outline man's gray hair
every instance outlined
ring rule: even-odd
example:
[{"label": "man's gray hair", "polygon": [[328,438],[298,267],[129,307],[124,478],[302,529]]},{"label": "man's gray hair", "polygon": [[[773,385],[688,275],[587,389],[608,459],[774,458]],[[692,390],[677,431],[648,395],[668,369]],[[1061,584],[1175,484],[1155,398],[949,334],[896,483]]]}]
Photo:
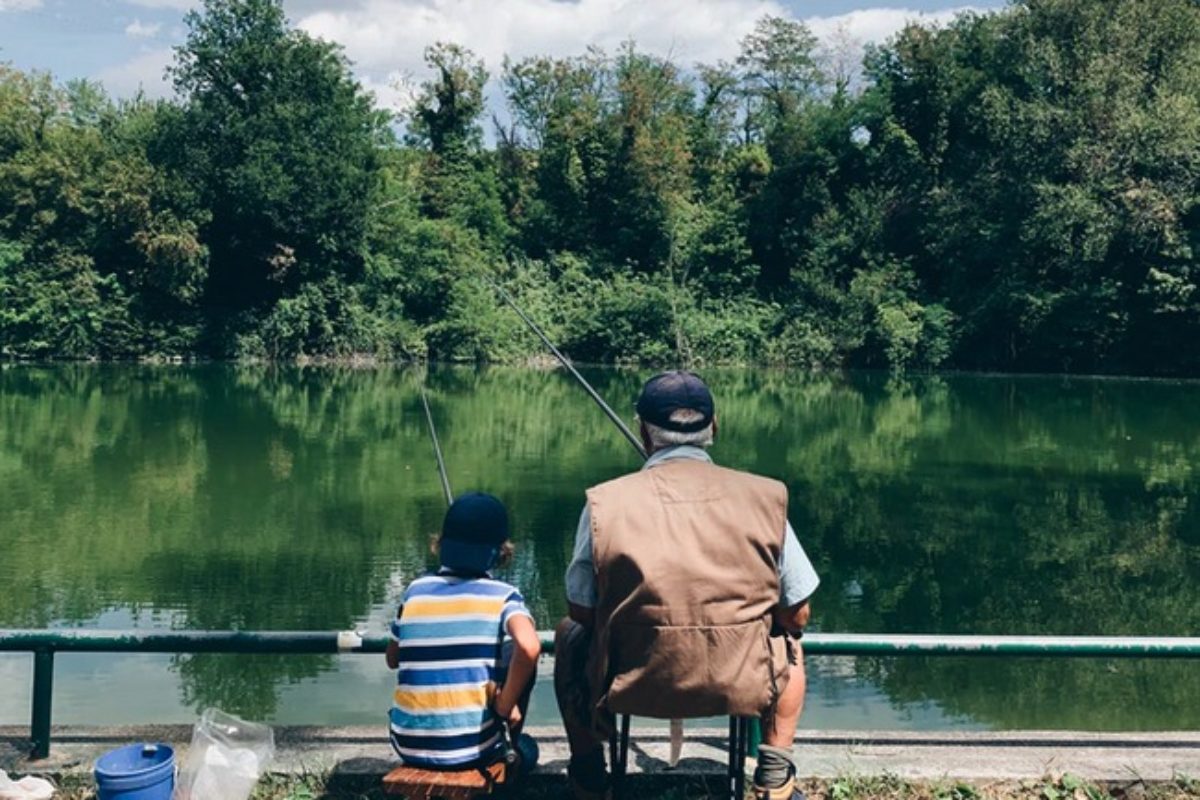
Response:
[{"label": "man's gray hair", "polygon": [[[648,422],[641,420],[641,424],[645,426],[652,450],[656,450],[674,446],[685,445],[700,447],[708,447],[713,444],[714,436],[714,428],[712,422],[700,431],[686,432],[668,430]],[[705,416],[700,412],[690,409],[677,409],[670,414],[670,420],[676,423],[685,424],[697,422]]]}]

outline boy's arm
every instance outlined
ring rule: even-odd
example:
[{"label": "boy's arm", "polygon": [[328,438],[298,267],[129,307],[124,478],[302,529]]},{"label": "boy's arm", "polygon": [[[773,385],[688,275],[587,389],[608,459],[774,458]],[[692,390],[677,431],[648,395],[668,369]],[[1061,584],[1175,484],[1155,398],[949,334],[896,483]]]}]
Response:
[{"label": "boy's arm", "polygon": [[385,657],[388,667],[393,670],[398,669],[400,661],[399,656],[399,638],[400,632],[399,625],[403,610],[403,604],[398,609],[395,620],[391,624],[389,630],[391,637],[385,652]]},{"label": "boy's arm", "polygon": [[514,649],[506,680],[497,697],[494,706],[496,714],[514,726],[519,725],[521,720],[518,704],[519,699],[535,673],[537,662],[541,652],[541,643],[532,619],[524,614],[516,614],[509,619],[508,630],[514,641]]}]

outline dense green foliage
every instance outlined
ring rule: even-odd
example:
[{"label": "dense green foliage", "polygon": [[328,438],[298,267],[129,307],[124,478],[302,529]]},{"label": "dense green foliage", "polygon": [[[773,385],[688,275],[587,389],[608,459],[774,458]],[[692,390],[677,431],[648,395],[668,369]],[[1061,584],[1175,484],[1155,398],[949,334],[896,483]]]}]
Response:
[{"label": "dense green foliage", "polygon": [[485,65],[461,46],[435,43],[425,53],[432,74],[403,120],[390,120],[355,81],[341,49],[290,27],[277,0],[207,0],[186,18],[190,33],[171,70],[179,100],[114,102],[89,83],[61,84],[0,65],[0,356],[28,358],[372,356],[504,361],[527,359],[539,350],[481,278],[503,280],[576,359],[704,364],[751,361],[802,365],[1198,374],[1200,357],[1189,345],[1200,331],[1200,7],[1190,0],[1019,0],[999,14],[966,16],[942,29],[912,26],[868,54],[861,73],[827,54],[802,23],[768,17],[760,21],[733,63],[684,66],[625,45],[617,52],[506,61],[497,76],[511,119],[485,144]]}]

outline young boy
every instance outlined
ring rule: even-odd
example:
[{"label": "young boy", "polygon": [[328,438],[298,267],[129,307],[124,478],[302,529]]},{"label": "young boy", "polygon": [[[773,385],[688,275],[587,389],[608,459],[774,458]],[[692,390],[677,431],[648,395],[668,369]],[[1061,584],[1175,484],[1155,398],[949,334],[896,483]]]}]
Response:
[{"label": "young boy", "polygon": [[[504,724],[513,743],[517,742],[535,676],[541,646],[534,623],[519,592],[513,586],[491,578],[490,571],[511,557],[507,511],[501,502],[489,494],[473,493],[461,496],[448,508],[437,544],[441,567],[436,573],[416,579],[405,591],[386,654],[388,666],[399,671],[390,718],[391,742],[404,763],[425,768],[453,769],[490,764],[505,753]],[[528,762],[531,741],[520,749]]]}]

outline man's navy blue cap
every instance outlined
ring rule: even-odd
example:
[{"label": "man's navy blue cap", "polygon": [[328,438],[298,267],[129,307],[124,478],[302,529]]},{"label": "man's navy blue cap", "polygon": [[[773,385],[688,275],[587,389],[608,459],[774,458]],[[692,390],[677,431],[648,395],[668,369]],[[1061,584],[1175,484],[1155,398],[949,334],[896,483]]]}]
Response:
[{"label": "man's navy blue cap", "polygon": [[[666,430],[687,433],[700,432],[713,422],[714,404],[712,395],[703,380],[693,373],[686,371],[670,371],[654,376],[644,386],[635,408],[641,420]],[[678,410],[690,410],[700,413],[701,417],[694,421],[686,423],[671,420],[671,415]]]},{"label": "man's navy blue cap", "polygon": [[439,552],[442,565],[453,570],[475,573],[487,572],[496,565],[502,545],[509,537],[508,513],[502,502],[490,494],[475,492],[462,495],[453,502],[444,517]]}]

